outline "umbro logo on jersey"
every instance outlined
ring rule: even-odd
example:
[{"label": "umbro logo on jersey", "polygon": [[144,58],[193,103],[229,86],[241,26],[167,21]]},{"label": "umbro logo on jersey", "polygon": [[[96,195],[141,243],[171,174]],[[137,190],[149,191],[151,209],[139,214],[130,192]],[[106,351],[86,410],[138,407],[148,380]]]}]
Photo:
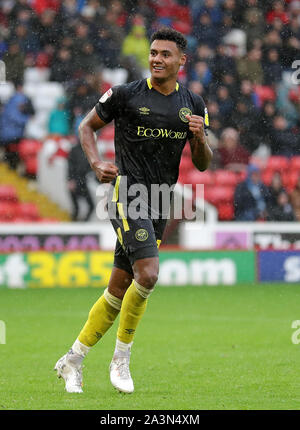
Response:
[{"label": "umbro logo on jersey", "polygon": [[149,115],[150,109],[146,107],[141,107],[138,109],[140,114],[145,115]]}]

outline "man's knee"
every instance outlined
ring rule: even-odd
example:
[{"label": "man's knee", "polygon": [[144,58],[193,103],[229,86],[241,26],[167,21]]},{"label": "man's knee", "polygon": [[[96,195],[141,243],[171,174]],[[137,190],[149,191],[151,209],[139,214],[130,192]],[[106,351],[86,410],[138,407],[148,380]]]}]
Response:
[{"label": "man's knee", "polygon": [[145,262],[145,260],[137,260],[134,265],[134,277],[135,281],[144,287],[150,289],[154,287],[158,279],[158,265],[157,261]]}]

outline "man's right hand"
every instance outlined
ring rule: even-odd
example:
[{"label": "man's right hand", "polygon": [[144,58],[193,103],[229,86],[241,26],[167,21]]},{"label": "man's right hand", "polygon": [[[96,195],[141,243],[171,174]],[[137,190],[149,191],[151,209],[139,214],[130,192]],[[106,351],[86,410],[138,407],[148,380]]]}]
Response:
[{"label": "man's right hand", "polygon": [[96,161],[98,162],[93,163],[92,167],[95,173],[98,180],[103,183],[107,183],[111,182],[114,178],[118,176],[118,167],[112,163],[110,162],[100,161]]}]

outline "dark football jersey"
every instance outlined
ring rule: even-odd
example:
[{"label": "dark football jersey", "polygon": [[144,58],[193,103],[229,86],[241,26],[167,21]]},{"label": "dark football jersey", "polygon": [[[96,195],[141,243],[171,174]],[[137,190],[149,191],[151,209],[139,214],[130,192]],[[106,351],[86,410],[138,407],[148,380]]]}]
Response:
[{"label": "dark football jersey", "polygon": [[152,184],[166,184],[170,186],[177,182],[181,155],[187,140],[192,137],[186,116],[193,114],[205,117],[205,127],[208,127],[208,115],[203,99],[183,86],[177,83],[174,92],[166,96],[157,91],[152,87],[150,78],[113,87],[102,96],[95,107],[97,114],[104,122],[108,123],[113,120],[115,124],[115,163],[119,169],[119,175],[127,177],[128,186],[135,184],[144,184],[150,192]]}]

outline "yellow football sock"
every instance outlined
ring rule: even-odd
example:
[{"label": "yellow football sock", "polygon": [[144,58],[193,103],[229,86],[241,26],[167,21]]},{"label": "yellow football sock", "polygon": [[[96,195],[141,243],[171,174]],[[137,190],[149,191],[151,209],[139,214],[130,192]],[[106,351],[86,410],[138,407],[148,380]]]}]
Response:
[{"label": "yellow football sock", "polygon": [[120,316],[119,329],[118,327],[117,337],[121,342],[128,343],[132,342],[137,326],[143,315],[145,311],[147,304],[147,298],[153,290],[148,289],[142,286],[134,280],[133,281],[126,292],[123,299],[121,309]]},{"label": "yellow football sock", "polygon": [[78,340],[85,345],[89,347],[95,345],[112,325],[120,311],[121,307],[122,301],[108,292],[108,289],[106,289],[103,294],[93,306],[89,313],[88,319],[85,324],[78,337]]}]

